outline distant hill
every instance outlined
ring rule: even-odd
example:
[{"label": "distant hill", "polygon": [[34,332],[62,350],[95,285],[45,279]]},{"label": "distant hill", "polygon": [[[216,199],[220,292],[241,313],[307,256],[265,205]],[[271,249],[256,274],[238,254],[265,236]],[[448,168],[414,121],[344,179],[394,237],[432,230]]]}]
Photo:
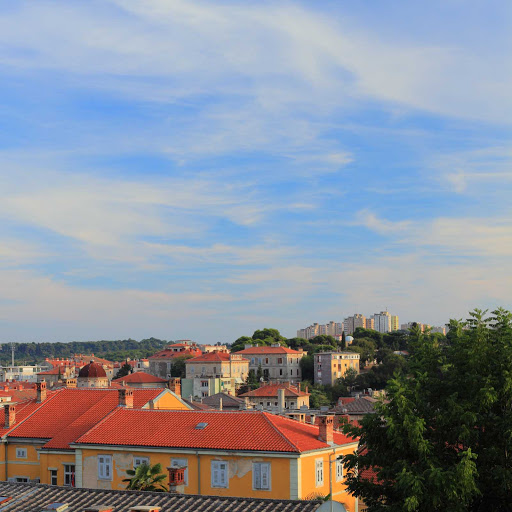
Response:
[{"label": "distant hill", "polygon": [[[162,349],[171,342],[154,338],[137,341],[132,339],[122,340],[107,340],[78,342],[74,341],[65,343],[60,342],[52,343],[47,342],[37,343],[15,343],[15,364],[32,364],[43,361],[47,358],[65,358],[77,354],[92,354],[113,361],[119,361],[129,358],[134,359],[147,357]],[[11,343],[0,343],[0,365],[11,365]]]}]

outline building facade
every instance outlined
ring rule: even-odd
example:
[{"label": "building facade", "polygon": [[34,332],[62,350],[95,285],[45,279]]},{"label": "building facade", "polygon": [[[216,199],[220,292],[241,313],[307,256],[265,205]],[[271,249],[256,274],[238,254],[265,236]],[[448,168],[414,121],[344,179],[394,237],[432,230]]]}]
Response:
[{"label": "building facade", "polygon": [[341,351],[339,352],[322,352],[314,354],[314,382],[324,385],[334,385],[337,379],[342,378],[350,367],[359,374],[359,368],[360,356],[358,353],[346,351]]},{"label": "building facade", "polygon": [[334,337],[341,336],[344,329],[343,322],[337,322],[331,321],[326,324],[321,324],[315,323],[303,329],[299,329],[297,332],[297,337],[307,339],[311,339],[319,335],[329,335]]},{"label": "building facade", "polygon": [[383,311],[373,315],[374,323],[374,330],[375,330],[381,333],[386,333],[391,331],[391,314],[387,311]]},{"label": "building facade", "polygon": [[262,386],[256,389],[240,395],[241,398],[247,398],[250,405],[254,408],[258,407],[263,410],[272,411],[276,411],[282,413],[286,410],[292,410],[299,409],[303,407],[309,408],[309,400],[310,394],[306,391],[301,391],[300,385],[295,386],[288,384],[272,384]]},{"label": "building facade", "polygon": [[365,315],[359,314],[355,314],[348,317],[343,321],[345,335],[352,335],[358,327],[367,328],[366,319]]},{"label": "building facade", "polygon": [[398,331],[400,328],[399,321],[399,317],[396,315],[392,315],[391,318],[391,331]]},{"label": "building facade", "polygon": [[196,357],[201,355],[202,353],[201,349],[194,343],[190,342],[187,340],[182,340],[182,342],[169,345],[165,349],[160,351],[149,357],[149,366],[148,373],[163,379],[167,379],[171,378],[171,369],[174,362],[178,359]]},{"label": "building facade", "polygon": [[266,346],[258,346],[246,345],[245,349],[236,353],[241,355],[249,360],[249,369],[255,372],[261,367],[264,379],[269,382],[275,383],[282,382],[299,383],[302,379],[302,374],[300,366],[300,361],[307,353],[301,349],[295,350],[278,345]]}]

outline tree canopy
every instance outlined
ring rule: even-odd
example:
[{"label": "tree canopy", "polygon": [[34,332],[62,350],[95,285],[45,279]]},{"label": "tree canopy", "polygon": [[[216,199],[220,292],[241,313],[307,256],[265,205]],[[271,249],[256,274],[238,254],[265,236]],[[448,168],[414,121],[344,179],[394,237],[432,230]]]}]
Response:
[{"label": "tree canopy", "polygon": [[344,425],[345,432],[360,437],[361,451],[344,457],[348,489],[364,501],[370,512],[414,512],[418,511],[493,512],[510,511],[512,491],[512,313],[499,308],[486,318],[486,311],[474,310],[466,322],[451,321],[447,339],[421,333],[419,329],[411,330],[409,344],[410,356],[408,374],[396,374],[387,387],[387,402],[378,403],[377,414],[365,416],[358,425]]}]

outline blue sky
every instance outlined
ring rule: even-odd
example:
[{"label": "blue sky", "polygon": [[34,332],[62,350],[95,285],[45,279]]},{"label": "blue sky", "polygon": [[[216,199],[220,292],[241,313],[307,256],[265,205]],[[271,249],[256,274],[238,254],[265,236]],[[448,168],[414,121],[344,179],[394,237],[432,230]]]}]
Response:
[{"label": "blue sky", "polygon": [[387,308],[403,321],[415,320],[438,325],[475,307],[510,307],[512,239],[511,191],[512,165],[512,5],[507,1],[259,2],[143,0],[2,2],[0,21],[0,341],[56,341],[156,336],[168,339],[191,338],[201,342],[231,341],[260,327],[276,327],[288,336],[312,322],[338,321],[355,312],[370,314]]}]

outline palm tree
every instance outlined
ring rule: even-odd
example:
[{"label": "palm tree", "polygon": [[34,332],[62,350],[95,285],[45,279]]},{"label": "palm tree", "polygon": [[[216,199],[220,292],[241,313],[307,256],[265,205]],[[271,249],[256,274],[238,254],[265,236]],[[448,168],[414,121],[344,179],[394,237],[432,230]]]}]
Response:
[{"label": "palm tree", "polygon": [[167,492],[168,490],[166,486],[161,482],[166,479],[166,474],[161,474],[162,470],[161,464],[158,463],[152,466],[144,462],[132,470],[127,470],[127,474],[132,478],[125,478],[123,481],[128,483],[126,490],[135,490],[159,492]]}]

